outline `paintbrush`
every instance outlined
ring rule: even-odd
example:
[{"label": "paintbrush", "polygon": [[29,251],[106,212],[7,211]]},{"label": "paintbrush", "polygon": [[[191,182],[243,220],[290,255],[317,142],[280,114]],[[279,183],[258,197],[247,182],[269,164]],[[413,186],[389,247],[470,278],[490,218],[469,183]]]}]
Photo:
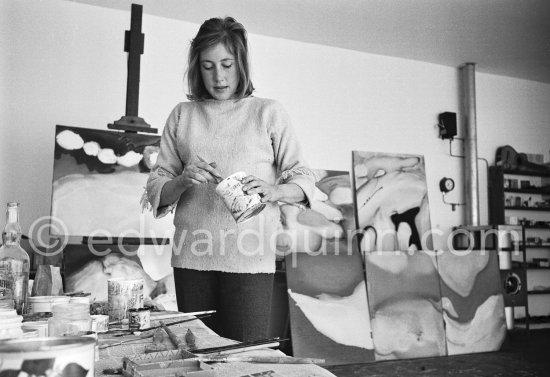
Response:
[{"label": "paintbrush", "polygon": [[[191,318],[172,322],[165,324],[168,326],[179,324],[192,321],[210,316],[216,312],[215,310],[211,310],[207,311],[188,313],[183,313],[190,316],[194,316],[196,318]],[[123,329],[110,330],[104,333],[106,334],[121,334],[118,336],[121,336],[140,332],[139,333],[160,328],[163,326],[155,326],[147,328],[141,329],[139,331]]]},{"label": "paintbrush", "polygon": [[198,360],[205,362],[239,362],[281,364],[324,364],[326,360],[322,359],[308,358],[304,358],[285,356],[222,356],[218,357],[199,357]]},{"label": "paintbrush", "polygon": [[[211,163],[208,162],[200,156],[198,155],[196,155],[199,160],[209,165],[214,168],[217,166],[215,162],[211,162]],[[223,179],[221,176],[217,175],[215,175],[211,173],[216,183],[219,184]]]},{"label": "paintbrush", "polygon": [[194,349],[194,353],[199,354],[209,354],[214,353],[218,354],[222,352],[233,351],[238,351],[255,347],[261,346],[265,348],[275,347],[279,346],[279,342],[288,341],[288,339],[281,339],[278,337],[268,339],[263,339],[254,341],[244,342],[223,346],[214,347],[198,349]]}]

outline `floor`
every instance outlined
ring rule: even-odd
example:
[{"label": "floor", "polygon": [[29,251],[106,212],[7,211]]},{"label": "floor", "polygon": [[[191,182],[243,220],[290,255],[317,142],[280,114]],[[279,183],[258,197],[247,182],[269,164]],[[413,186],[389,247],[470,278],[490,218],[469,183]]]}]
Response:
[{"label": "floor", "polygon": [[347,377],[366,376],[370,377],[401,376],[456,376],[483,377],[487,376],[518,377],[550,376],[550,329],[528,331],[519,330],[508,333],[507,338],[500,351],[496,352],[444,357],[409,360],[390,361],[362,364],[331,366],[326,368],[338,377]]}]

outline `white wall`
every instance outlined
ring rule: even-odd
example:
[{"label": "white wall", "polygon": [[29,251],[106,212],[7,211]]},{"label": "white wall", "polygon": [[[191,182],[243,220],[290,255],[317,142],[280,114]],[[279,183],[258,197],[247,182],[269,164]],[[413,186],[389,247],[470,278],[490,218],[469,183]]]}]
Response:
[{"label": "white wall", "polygon": [[[283,103],[291,115],[311,166],[318,168],[349,170],[352,150],[421,154],[425,156],[433,228],[448,232],[450,228],[463,222],[463,206],[454,211],[442,202],[438,182],[444,176],[454,178],[459,187],[447,196],[447,200],[462,202],[462,159],[448,156],[449,143],[438,138],[437,114],[446,111],[460,112],[458,86],[459,74],[456,68],[254,35],[250,39],[256,96],[275,98]],[[126,89],[126,54],[123,50],[123,31],[129,29],[130,13],[64,1],[0,0],[0,143],[2,163],[0,167],[0,203],[15,200],[22,203],[22,227],[25,232],[38,217],[49,215],[53,162],[53,138],[56,124],[103,129],[124,114]],[[520,151],[544,154],[547,161],[550,142],[550,85],[477,73],[478,156],[487,158],[492,164],[497,146],[510,144]],[[183,79],[187,48],[199,25],[144,14],[145,53],[142,57],[139,113],[149,124],[161,129],[169,112],[177,102],[184,100]],[[485,165],[480,163],[481,223],[487,222]],[[454,141],[453,153],[462,153],[461,141]],[[436,241],[436,248],[447,248],[443,242]]]}]

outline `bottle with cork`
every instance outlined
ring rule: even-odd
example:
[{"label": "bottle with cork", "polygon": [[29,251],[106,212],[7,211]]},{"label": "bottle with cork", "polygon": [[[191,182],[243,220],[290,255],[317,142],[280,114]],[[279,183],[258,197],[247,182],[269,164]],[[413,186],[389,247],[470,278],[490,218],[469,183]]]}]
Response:
[{"label": "bottle with cork", "polygon": [[24,312],[26,307],[30,264],[30,260],[26,251],[20,246],[21,232],[19,221],[19,203],[7,202],[6,223],[2,233],[2,245],[0,248],[0,269],[3,270],[5,275],[9,275],[11,282],[11,289],[16,311],[21,316]]}]

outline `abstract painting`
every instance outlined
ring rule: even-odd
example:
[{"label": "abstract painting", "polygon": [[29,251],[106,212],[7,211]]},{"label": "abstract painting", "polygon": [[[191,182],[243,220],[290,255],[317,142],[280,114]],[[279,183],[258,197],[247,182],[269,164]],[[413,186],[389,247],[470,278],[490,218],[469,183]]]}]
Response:
[{"label": "abstract painting", "polygon": [[145,295],[166,308],[175,309],[175,296],[172,270],[170,266],[171,246],[167,243],[173,236],[174,230],[172,213],[160,219],[154,219],[151,211],[142,209],[141,201],[150,171],[156,162],[161,136],[63,126],[57,125],[55,133],[54,164],[52,190],[51,215],[56,224],[50,227],[53,236],[68,237],[70,242],[63,251],[65,268],[65,292],[82,291],[90,293],[93,301],[107,301],[107,280],[114,277],[143,278],[145,283]]},{"label": "abstract painting", "polygon": [[468,250],[460,251],[454,250],[440,253],[437,259],[440,278],[444,319],[446,326],[447,349],[449,355],[496,351],[500,349],[506,334],[506,324],[504,312],[504,300],[501,286],[498,256],[495,250]]},{"label": "abstract painting", "polygon": [[356,203],[357,229],[361,231],[361,252],[366,252],[378,250],[383,251],[404,250],[432,250],[431,226],[427,190],[424,160],[423,156],[369,152],[352,151],[352,157],[354,198]]},{"label": "abstract painting", "polygon": [[81,245],[67,245],[64,251],[64,264],[65,268],[64,279],[65,292],[81,292],[90,293],[90,302],[108,302],[108,280],[112,278],[143,279],[144,283],[144,297],[149,304],[153,303],[167,310],[177,310],[173,273],[170,265],[171,251],[170,245],[159,247],[155,246],[155,250],[151,250],[152,246],[124,245],[122,250],[115,245]]},{"label": "abstract painting", "polygon": [[323,358],[330,365],[374,361],[366,288],[361,256],[354,235],[355,224],[351,184],[348,172],[317,170],[318,181],[315,196],[310,209],[287,205],[281,205],[282,221],[285,232],[280,235],[277,244],[278,251],[287,253],[285,261],[289,299],[289,309],[293,352],[294,356]]},{"label": "abstract painting", "polygon": [[438,274],[436,260],[432,252],[408,250],[410,251],[373,251],[365,254],[365,267],[367,280],[370,316],[376,360],[382,360],[442,356],[446,355],[446,344]]},{"label": "abstract painting", "polygon": [[55,236],[91,237],[107,239],[129,238],[168,239],[173,236],[173,214],[160,219],[153,219],[151,211],[142,211],[141,200],[149,173],[158,155],[160,136],[62,126],[56,126],[52,191],[51,216],[56,219],[58,226],[50,227]]}]

